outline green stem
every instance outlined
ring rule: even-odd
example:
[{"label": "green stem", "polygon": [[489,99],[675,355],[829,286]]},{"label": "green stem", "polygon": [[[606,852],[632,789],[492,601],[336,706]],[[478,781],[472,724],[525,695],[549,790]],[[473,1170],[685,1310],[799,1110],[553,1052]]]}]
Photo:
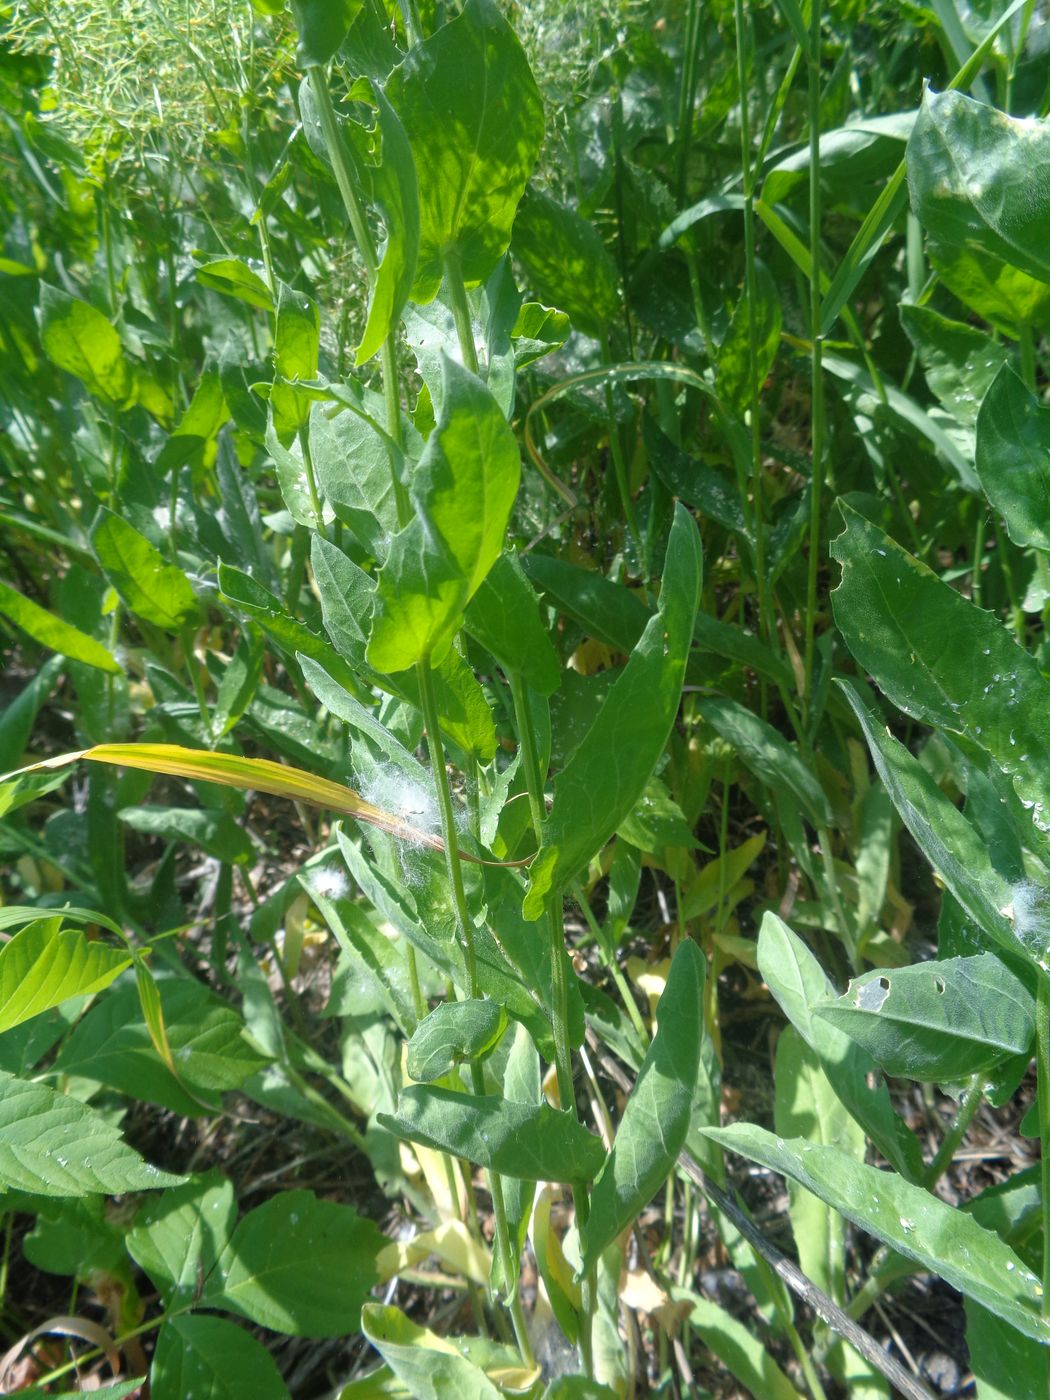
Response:
[{"label": "green stem", "polygon": [[[551,969],[552,998],[551,1013],[557,1079],[562,1108],[576,1114],[576,1109],[568,1025],[568,986],[564,932],[558,913],[561,901],[552,897],[547,914],[547,923]],[[512,695],[519,740],[521,745],[532,818],[537,840],[542,843],[542,832],[545,816],[543,777],[540,769],[535,732],[523,682],[519,674],[511,673],[508,677]]]},{"label": "green stem", "polygon": [[308,424],[302,424],[299,429],[298,435],[303,458],[304,474],[306,479],[311,510],[315,520],[317,533],[323,535],[324,531],[322,507],[316,481],[316,475],[310,446]]},{"label": "green stem", "polygon": [[984,1098],[985,1087],[982,1075],[974,1075],[964,1094],[954,1121],[945,1135],[935,1156],[923,1175],[922,1182],[924,1188],[931,1191],[941,1177],[951,1164],[955,1153]]},{"label": "green stem", "polygon": [[1019,323],[1019,345],[1022,377],[1029,390],[1034,393],[1036,388],[1036,374],[1034,342],[1031,322],[1023,321]]},{"label": "green stem", "polygon": [[474,929],[466,899],[451,790],[446,766],[430,659],[424,659],[415,667],[431,762],[431,768],[438,799],[446,866],[466,967],[469,995],[472,999],[479,996]]},{"label": "green stem", "polygon": [[604,931],[595,916],[581,886],[577,883],[572,886],[573,896],[580,905],[589,928],[594,938],[603,964],[612,976],[643,1047],[648,1045],[649,1035],[635,1000],[620,967],[614,950],[607,939]]},{"label": "green stem", "polygon": [[[1050,1202],[1050,976],[1040,971],[1038,975],[1036,1018],[1037,1094],[1041,1151],[1040,1164],[1042,1201]],[[1050,1317],[1050,1229],[1043,1229],[1042,1301],[1042,1314],[1044,1318]]]},{"label": "green stem", "polygon": [[446,280],[463,363],[471,373],[478,375],[480,371],[476,348],[471,312],[458,251],[451,249],[445,254],[443,261]]},{"label": "green stem", "polygon": [[339,132],[337,119],[324,68],[313,65],[308,71],[308,80],[317,104],[322,131],[332,165],[333,171],[370,284],[375,282],[378,265],[375,243],[367,223],[364,207],[358,195],[355,176],[346,145]]},{"label": "green stem", "polygon": [[757,382],[756,261],[754,170],[748,101],[747,31],[745,24],[743,0],[735,0],[736,55],[740,100],[742,178],[744,201],[745,267],[745,291],[748,326],[749,400],[751,463],[752,521],[755,580],[760,629],[767,644],[776,646],[766,600],[764,493],[762,467],[759,386]]},{"label": "green stem", "polygon": [[978,499],[978,516],[974,533],[973,556],[971,575],[971,597],[974,605],[980,607],[982,598],[982,580],[981,573],[984,550],[984,540],[987,523],[987,517],[983,501]]},{"label": "green stem", "polygon": [[820,132],[821,0],[811,0],[808,65],[810,164],[809,177],[811,376],[812,468],[810,492],[809,544],[803,666],[804,678],[802,701],[804,724],[808,721],[812,700],[818,577],[821,553],[821,517],[825,447],[825,418],[822,363],[820,251],[821,247]]}]

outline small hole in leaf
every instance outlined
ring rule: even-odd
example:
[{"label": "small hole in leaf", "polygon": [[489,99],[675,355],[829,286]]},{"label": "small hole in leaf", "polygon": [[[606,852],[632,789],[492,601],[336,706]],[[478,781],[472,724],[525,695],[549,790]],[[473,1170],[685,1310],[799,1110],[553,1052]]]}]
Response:
[{"label": "small hole in leaf", "polygon": [[934,980],[935,989],[939,995],[944,995],[946,989],[943,979],[936,977]]}]

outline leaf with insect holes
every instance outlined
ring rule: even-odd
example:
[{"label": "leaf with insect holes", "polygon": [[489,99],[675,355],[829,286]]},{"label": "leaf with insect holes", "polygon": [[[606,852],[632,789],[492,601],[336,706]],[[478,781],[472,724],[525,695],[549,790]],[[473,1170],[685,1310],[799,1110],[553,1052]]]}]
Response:
[{"label": "leaf with insect holes", "polygon": [[894,969],[874,970],[852,980],[844,996],[815,1005],[814,1012],[848,1034],[866,1048],[887,1074],[927,1082],[955,1082],[1028,1050],[1035,1032],[1034,1002],[1030,993],[993,953],[951,958]]}]

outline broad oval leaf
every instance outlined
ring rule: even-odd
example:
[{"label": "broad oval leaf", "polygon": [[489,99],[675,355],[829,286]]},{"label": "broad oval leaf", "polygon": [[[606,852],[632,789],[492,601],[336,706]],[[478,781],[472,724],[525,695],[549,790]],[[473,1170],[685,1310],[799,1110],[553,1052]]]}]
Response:
[{"label": "broad oval leaf", "polygon": [[593,224],[576,212],[530,185],[519,205],[513,227],[513,254],[524,266],[531,287],[543,301],[568,313],[573,324],[585,333],[600,337],[620,313],[620,278],[615,264]]},{"label": "broad oval leaf", "polygon": [[459,1156],[504,1175],[528,1180],[570,1182],[591,1180],[599,1173],[606,1156],[600,1140],[581,1125],[573,1114],[546,1105],[517,1104],[496,1096],[468,1094],[426,1085],[407,1086],[399,1096],[396,1115],[378,1114],[378,1121],[400,1138]]},{"label": "broad oval leaf", "polygon": [[185,1400],[193,1394],[215,1400],[290,1400],[290,1394],[269,1352],[244,1329],[224,1319],[199,1313],[193,1313],[170,1319],[161,1326],[150,1372],[150,1387],[153,1400]]},{"label": "broad oval leaf", "polygon": [[495,1048],[507,1027],[507,1015],[503,1007],[491,1001],[474,998],[461,1001],[447,1001],[440,1004],[419,1022],[407,1046],[406,1070],[409,1077],[416,1082],[429,1083],[446,1075],[460,1062],[481,1060]]},{"label": "broad oval leaf", "polygon": [[636,1219],[673,1170],[688,1133],[700,1057],[703,1019],[704,958],[696,944],[687,938],[676,951],[657,1010],[658,1029],[644,1059],[617,1131],[610,1154],[593,1187],[589,1217],[583,1232],[583,1268],[590,1268],[614,1239]]},{"label": "broad oval leaf", "polygon": [[358,1330],[361,1305],[379,1278],[374,1259],[387,1242],[375,1225],[348,1206],[318,1199],[310,1190],[283,1191],[241,1218],[205,1286],[202,1303],[233,1312],[274,1331],[313,1338],[345,1336]]},{"label": "broad oval leaf", "polygon": [[94,638],[43,608],[4,582],[0,581],[0,612],[11,620],[24,632],[42,645],[62,655],[108,673],[122,675],[122,668],[105,646]]},{"label": "broad oval leaf", "polygon": [[92,305],[45,283],[41,290],[39,313],[41,343],[48,358],[60,368],[78,377],[90,392],[112,406],[122,408],[129,406],[135,398],[135,375],[133,367],[126,358],[119,335],[106,317]]},{"label": "broad oval leaf", "polygon": [[1010,782],[1041,833],[1050,833],[1050,686],[1037,665],[991,613],[981,611],[844,502],[839,502],[847,529],[832,544],[832,554],[842,565],[842,581],[832,594],[835,619],[854,657],[874,678],[893,703],[913,717],[963,738],[985,751]]},{"label": "broad oval leaf", "polygon": [[1050,208],[1050,122],[1031,117],[1014,118],[952,90],[937,94],[927,91],[908,144],[907,163],[912,209],[931,235],[950,244],[976,246],[1046,282],[1050,282],[1050,255],[1045,234]]},{"label": "broad oval leaf", "polygon": [[543,110],[539,92],[520,43],[493,0],[468,0],[460,15],[413,48],[387,84],[387,94],[400,119],[415,158],[419,186],[420,250],[412,296],[420,304],[432,300],[440,286],[446,254],[457,257],[467,285],[483,282],[507,248],[517,207],[538,155],[543,136]]},{"label": "broad oval leaf", "polygon": [[516,440],[493,396],[479,378],[446,357],[443,362],[444,389],[441,416],[413,473],[411,492],[414,517],[394,538],[376,590],[376,609],[367,651],[368,662],[381,672],[401,672],[425,657],[443,658],[460,623],[463,609],[498,558],[520,478],[520,462]]},{"label": "broad oval leaf", "polygon": [[178,1185],[182,1179],[149,1165],[123,1141],[117,1128],[85,1104],[42,1084],[25,1082],[0,1070],[0,1187],[53,1197],[76,1197],[95,1193],[114,1194]]},{"label": "broad oval leaf", "polygon": [[557,782],[554,803],[543,830],[541,852],[533,866],[524,911],[527,918],[538,918],[544,907],[602,847],[629,814],[649,780],[662,753],[677,713],[700,592],[702,555],[699,532],[687,509],[678,505],[668,543],[658,612],[650,619],[587,734],[570,757]]},{"label": "broad oval leaf", "polygon": [[507,672],[520,674],[527,683],[541,695],[550,696],[561,683],[561,665],[540,615],[538,601],[515,555],[501,554],[471,600],[466,610],[465,625],[467,632],[489,651]]},{"label": "broad oval leaf", "polygon": [[813,1011],[860,1042],[889,1075],[936,1083],[957,1081],[1029,1049],[1036,1028],[1032,995],[995,955],[989,953],[968,957],[949,958],[895,969],[876,969],[851,981],[844,996],[817,1005]]},{"label": "broad oval leaf", "polygon": [[232,1184],[215,1171],[149,1198],[143,1205],[126,1237],[128,1252],[160,1291],[167,1306],[195,1300],[201,1277],[209,1277],[230,1237],[236,1220],[236,1203]]},{"label": "broad oval leaf", "polygon": [[362,0],[292,0],[292,7],[298,33],[296,57],[302,68],[325,64],[335,55],[362,7]]},{"label": "broad oval leaf", "polygon": [[0,1033],[72,997],[95,993],[107,986],[134,960],[127,949],[118,950],[100,942],[90,942],[79,930],[61,929],[61,917],[36,920],[25,927],[0,949]]},{"label": "broad oval leaf", "polygon": [[913,1259],[1026,1334],[1047,1344],[1050,1340],[1050,1319],[1041,1316],[1039,1280],[998,1236],[982,1227],[970,1216],[895,1174],[857,1161],[832,1147],[811,1144],[802,1139],[782,1139],[755,1125],[738,1123],[726,1128],[704,1128],[703,1134],[727,1148],[797,1181],[850,1220],[906,1257]]},{"label": "broad oval leaf", "polygon": [[190,842],[221,861],[242,865],[249,864],[256,851],[246,832],[229,813],[217,809],[150,806],[145,804],[119,811],[116,815],[123,824],[138,832],[161,840]]},{"label": "broad oval leaf", "polygon": [[981,485],[993,506],[1002,516],[1011,539],[1018,545],[1050,550],[1050,410],[1030,391],[1007,363],[1003,364],[983,399],[977,419],[976,446],[976,466]]},{"label": "broad oval leaf", "polygon": [[262,265],[236,258],[218,258],[205,261],[196,268],[195,278],[201,285],[271,313],[275,312],[275,303],[269,284],[264,278]]},{"label": "broad oval leaf", "polygon": [[131,612],[145,621],[169,631],[178,631],[197,612],[197,601],[189,581],[181,570],[167,561],[147,539],[123,519],[106,508],[102,508],[91,531],[92,548],[106,575]]}]

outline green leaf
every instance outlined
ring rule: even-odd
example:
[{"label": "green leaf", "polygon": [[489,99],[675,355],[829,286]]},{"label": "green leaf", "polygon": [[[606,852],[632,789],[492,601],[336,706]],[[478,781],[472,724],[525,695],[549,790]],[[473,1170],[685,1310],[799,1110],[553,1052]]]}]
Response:
[{"label": "green leaf", "polygon": [[772,274],[761,260],[756,260],[754,285],[750,293],[746,290],[741,294],[718,355],[717,392],[726,405],[742,414],[749,404],[751,396],[751,356],[752,322],[754,326],[755,360],[754,374],[756,387],[760,390],[770,371],[779,348],[782,319],[780,301]]},{"label": "green leaf", "polygon": [[181,1179],[145,1163],[138,1153],[124,1143],[117,1128],[85,1104],[42,1084],[25,1082],[0,1071],[0,1183],[1,1187],[54,1197],[74,1197],[96,1193],[113,1194],[178,1185]]},{"label": "green leaf", "polygon": [[377,132],[381,142],[381,161],[372,171],[372,202],[381,214],[386,230],[386,240],[381,261],[371,289],[365,328],[355,352],[355,363],[361,365],[374,355],[391,332],[397,327],[410,295],[415,278],[420,242],[420,217],[416,170],[410,143],[398,115],[376,83],[371,89],[377,109]]},{"label": "green leaf", "polygon": [[938,94],[927,90],[907,148],[909,190],[914,213],[933,236],[951,245],[973,245],[1045,282],[1050,282],[1050,255],[1044,234],[1050,214],[1050,122],[1031,117],[1014,118],[952,90]]},{"label": "green leaf", "polygon": [[1024,954],[1035,962],[1045,956],[1046,937],[1032,921],[1023,919],[1020,895],[1017,910],[1012,909],[1016,886],[998,865],[999,852],[995,844],[988,842],[940,788],[920,761],[888,733],[881,719],[871,713],[854,686],[838,682],[861,724],[877,769],[901,817],[925,855],[969,918],[1007,953]]},{"label": "green leaf", "polygon": [[797,803],[814,827],[828,826],[831,821],[830,805],[817,779],[792,746],[781,734],[759,716],[733,700],[717,698],[698,702],[697,711],[722,739],[734,749],[748,768],[774,791]]},{"label": "green leaf", "polygon": [[930,264],[946,287],[968,308],[987,320],[998,331],[1017,339],[1022,324],[1041,324],[1050,312],[1050,286],[978,248],[939,242],[931,239],[928,246]]},{"label": "green leaf", "polygon": [[274,299],[268,283],[261,274],[263,265],[236,258],[218,258],[206,261],[196,268],[196,280],[203,286],[271,313],[275,311]]},{"label": "green leaf", "polygon": [[226,1320],[204,1314],[188,1314],[168,1320],[163,1324],[158,1337],[150,1374],[152,1400],[186,1400],[193,1395],[218,1400],[292,1400],[269,1351],[242,1328]]},{"label": "green leaf", "polygon": [[126,1238],[128,1252],[160,1292],[167,1309],[195,1301],[202,1279],[210,1276],[233,1231],[237,1213],[233,1186],[216,1171],[189,1181],[146,1200]]},{"label": "green leaf", "polygon": [[1007,1056],[1028,1052],[1035,1030],[1033,997],[993,953],[951,958],[894,969],[874,970],[851,981],[843,997],[814,1006],[815,1013],[843,1030],[864,1047],[889,1075],[936,1083],[955,1082],[990,1067]]},{"label": "green leaf", "polygon": [[505,1175],[529,1180],[569,1182],[593,1180],[606,1159],[600,1140],[586,1130],[570,1112],[553,1109],[545,1103],[537,1106],[513,1103],[496,1096],[473,1095],[427,1085],[408,1086],[400,1092],[396,1115],[378,1114],[378,1121],[400,1138],[456,1155]]},{"label": "green leaf", "polygon": [[987,334],[975,327],[947,318],[929,307],[904,303],[898,308],[901,324],[918,354],[929,386],[947,412],[961,425],[971,430],[976,423],[979,408],[986,392],[1000,368],[1009,358],[1008,351]]},{"label": "green leaf", "polygon": [[399,116],[414,155],[419,187],[420,249],[412,295],[421,304],[431,301],[439,289],[446,255],[456,256],[467,285],[483,282],[508,246],[517,207],[538,155],[544,127],[541,97],[519,41],[493,0],[468,0],[460,15],[410,51],[390,79],[386,93]]},{"label": "green leaf", "polygon": [[0,580],[0,612],[36,641],[59,654],[112,674],[122,675],[122,669],[108,650],[92,637],[41,607]]},{"label": "green leaf", "polygon": [[25,750],[39,710],[49,697],[63,668],[63,660],[59,655],[48,659],[25,686],[0,712],[0,774],[16,769],[23,763]]},{"label": "green leaf", "polygon": [[444,390],[441,416],[413,473],[411,492],[414,518],[394,539],[380,575],[376,595],[377,607],[367,651],[369,663],[382,672],[401,672],[427,656],[442,659],[460,622],[462,611],[498,557],[520,478],[520,461],[514,436],[486,385],[447,357],[443,363]]},{"label": "green leaf", "polygon": [[607,1247],[639,1216],[673,1170],[688,1133],[700,1056],[703,1019],[704,958],[696,944],[686,938],[676,951],[657,1010],[658,1028],[644,1060],[617,1131],[610,1154],[593,1187],[589,1217],[582,1233],[584,1270],[591,1268]]},{"label": "green leaf", "polygon": [[233,1312],[274,1331],[313,1338],[345,1336],[358,1330],[361,1305],[379,1278],[374,1259],[386,1241],[375,1226],[350,1207],[319,1199],[310,1190],[283,1191],[241,1219],[204,1288],[202,1303]]},{"label": "green leaf", "polygon": [[91,530],[92,547],[106,575],[131,612],[145,621],[169,631],[177,631],[197,613],[197,600],[188,579],[178,567],[167,562],[150,542],[123,519],[106,508],[102,508]]},{"label": "green leaf", "polygon": [[1030,391],[1007,363],[1001,366],[983,400],[977,417],[976,466],[981,485],[994,508],[1001,514],[1011,539],[1018,545],[1050,550],[1050,410]]},{"label": "green leaf", "polygon": [[507,1017],[504,1008],[491,1001],[476,999],[442,1002],[419,1022],[407,1046],[406,1070],[410,1079],[422,1083],[430,1083],[450,1073],[457,1063],[481,1060],[495,1048],[507,1028]]},{"label": "green leaf", "polygon": [[651,468],[669,491],[706,518],[716,521],[726,529],[748,538],[744,509],[735,484],[727,474],[684,452],[660,429],[651,416],[646,416],[643,427],[644,439]]},{"label": "green leaf", "polygon": [[[316,404],[312,409],[309,426],[310,444],[319,491],[368,553],[380,561],[385,557],[389,538],[398,528],[396,503],[391,472],[391,446],[365,418],[350,411],[343,411],[330,418],[324,405]],[[418,456],[423,447],[421,440],[407,444],[411,455]],[[369,409],[382,411],[382,404],[366,399]]]},{"label": "green leaf", "polygon": [[835,995],[835,990],[811,952],[783,921],[768,911],[761,922],[757,952],[759,969],[775,999],[819,1061],[838,1098],[890,1162],[909,1179],[916,1180],[923,1169],[918,1142],[893,1110],[886,1084],[879,1075],[874,1061],[862,1047],[833,1025],[814,1014],[816,1005]]},{"label": "green leaf", "polygon": [[317,377],[320,328],[318,304],[308,295],[281,284],[278,295],[274,339],[274,366],[277,374],[289,380],[313,380]]},{"label": "green leaf", "polygon": [[539,613],[538,601],[516,557],[508,554],[501,554],[471,600],[466,610],[465,625],[470,635],[489,651],[507,672],[520,674],[529,685],[541,695],[550,696],[561,684],[561,665]]},{"label": "green leaf", "polygon": [[697,1332],[704,1344],[745,1388],[749,1393],[765,1400],[799,1400],[799,1393],[772,1357],[761,1339],[754,1331],[718,1305],[685,1289],[673,1288],[670,1295],[676,1302],[685,1301],[692,1305],[687,1321]]},{"label": "green leaf", "polygon": [[590,729],[567,762],[557,783],[553,807],[543,829],[541,854],[533,866],[524,908],[526,918],[538,918],[548,897],[555,897],[616,831],[640,797],[662,753],[677,714],[700,590],[702,559],[699,531],[687,510],[678,505],[669,539],[657,613],[651,618]]},{"label": "green leaf", "polygon": [[966,1343],[971,1366],[976,1379],[978,1400],[1043,1400],[1050,1386],[1050,1349],[1036,1343],[974,1301],[967,1299],[965,1303],[966,1323]]},{"label": "green leaf", "polygon": [[138,992],[133,984],[115,989],[88,1013],[64,1044],[55,1063],[55,1069],[106,1084],[125,1093],[189,1115],[199,1115],[207,1109],[186,1090],[212,1101],[217,1093],[237,1088],[268,1061],[244,1039],[242,1017],[199,983],[188,978],[158,982],[168,1040],[180,1075],[177,1081],[153,1048],[149,1032],[138,1012]]},{"label": "green leaf", "polygon": [[599,338],[620,313],[620,279],[615,263],[592,223],[531,185],[519,204],[513,227],[513,254],[523,264],[530,286],[542,300],[567,312],[575,328]]},{"label": "green leaf", "polygon": [[[361,1318],[363,1334],[384,1359],[402,1384],[401,1394],[407,1393],[421,1400],[446,1400],[450,1395],[462,1400],[500,1400],[503,1392],[488,1379],[483,1371],[464,1356],[451,1341],[412,1322],[397,1308],[369,1302],[362,1310]],[[359,1395],[359,1391],[348,1388],[350,1395]]]},{"label": "green leaf", "polygon": [[31,922],[0,949],[0,1033],[73,997],[94,993],[109,985],[133,960],[128,950],[118,950],[100,942],[89,942],[81,931],[61,928],[61,916]]},{"label": "green leaf", "polygon": [[218,809],[197,809],[140,805],[117,812],[118,819],[133,830],[158,839],[192,843],[221,861],[242,865],[250,864],[255,854],[255,849],[246,832],[230,814]]},{"label": "green leaf", "polygon": [[302,68],[325,64],[335,55],[362,7],[362,0],[292,0],[292,8],[298,32],[296,58]]},{"label": "green leaf", "polygon": [[780,1138],[757,1126],[738,1123],[726,1128],[704,1128],[704,1134],[726,1148],[796,1180],[864,1230],[921,1265],[1029,1336],[1046,1343],[1050,1335],[1050,1323],[1040,1315],[1040,1282],[1009,1247],[965,1213],[951,1207],[921,1187],[908,1183],[896,1174],[858,1162],[835,1148]]},{"label": "green leaf", "polygon": [[981,611],[844,502],[839,502],[847,528],[832,544],[832,554],[843,566],[841,585],[832,593],[835,619],[854,657],[898,708],[985,751],[1011,784],[1041,833],[1050,833],[1050,731],[1045,720],[1050,711],[1050,686],[1035,663],[992,614]]},{"label": "green leaf", "polygon": [[135,401],[136,391],[135,370],[127,359],[118,333],[103,314],[90,304],[47,284],[42,284],[39,312],[41,344],[49,359],[60,368],[76,376],[92,394],[114,407],[125,408]]},{"label": "green leaf", "polygon": [[[774,1123],[778,1136],[804,1138],[808,1141],[836,1147],[856,1160],[863,1161],[866,1154],[866,1136],[834,1091],[817,1057],[793,1026],[786,1026],[781,1033],[776,1045]],[[846,1228],[843,1218],[791,1180],[789,1184],[789,1212],[801,1268],[808,1278],[837,1301],[846,1298]]]},{"label": "green leaf", "polygon": [[630,652],[636,645],[652,615],[642,600],[628,589],[597,572],[551,556],[530,554],[523,565],[528,579],[567,615],[577,621],[590,636],[624,652]]},{"label": "green leaf", "polygon": [[279,599],[253,577],[232,566],[220,563],[218,569],[218,583],[221,597],[239,612],[251,618],[294,662],[296,654],[300,652],[318,663],[354,696],[363,694],[362,687],[354,673],[334,648],[322,637],[285,611]]}]

